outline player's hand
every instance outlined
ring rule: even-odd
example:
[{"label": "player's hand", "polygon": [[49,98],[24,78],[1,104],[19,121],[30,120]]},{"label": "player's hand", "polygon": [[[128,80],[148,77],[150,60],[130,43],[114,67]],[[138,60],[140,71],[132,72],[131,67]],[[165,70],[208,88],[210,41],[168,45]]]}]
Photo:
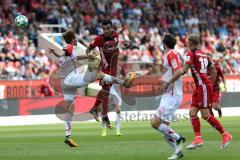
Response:
[{"label": "player's hand", "polygon": [[55,50],[53,48],[49,48],[49,53],[53,53],[51,54],[55,53]]},{"label": "player's hand", "polygon": [[224,84],[224,92],[227,92],[227,88]]},{"label": "player's hand", "polygon": [[167,89],[170,84],[169,82],[165,82],[162,87],[160,91],[160,93],[162,93],[166,92]]}]

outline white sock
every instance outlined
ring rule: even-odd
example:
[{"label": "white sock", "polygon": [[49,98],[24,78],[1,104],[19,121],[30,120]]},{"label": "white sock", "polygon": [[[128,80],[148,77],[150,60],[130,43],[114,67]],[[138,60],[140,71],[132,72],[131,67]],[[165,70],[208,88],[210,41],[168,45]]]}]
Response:
[{"label": "white sock", "polygon": [[70,121],[66,121],[65,124],[65,132],[66,136],[71,136],[72,122]]},{"label": "white sock", "polygon": [[121,114],[120,113],[116,113],[116,132],[120,132],[121,124]]},{"label": "white sock", "polygon": [[71,136],[72,124],[72,116],[74,116],[70,113],[66,113],[65,117],[66,115],[65,120],[65,135],[67,136]]},{"label": "white sock", "polygon": [[163,137],[168,144],[172,147],[174,154],[176,151],[176,146],[177,148],[176,141],[175,140],[171,138],[166,135],[163,135]]},{"label": "white sock", "polygon": [[111,76],[107,74],[105,74],[103,79],[101,79],[105,82],[111,82],[109,83],[113,82],[112,76]]},{"label": "white sock", "polygon": [[125,84],[124,83],[124,80],[111,76],[107,74],[105,74],[103,80],[102,78],[103,82],[109,82],[110,83],[115,82],[121,85]]},{"label": "white sock", "polygon": [[175,141],[179,139],[180,137],[180,135],[178,134],[167,125],[163,123],[161,123],[158,129],[160,132],[168,136],[169,137],[174,139]]}]

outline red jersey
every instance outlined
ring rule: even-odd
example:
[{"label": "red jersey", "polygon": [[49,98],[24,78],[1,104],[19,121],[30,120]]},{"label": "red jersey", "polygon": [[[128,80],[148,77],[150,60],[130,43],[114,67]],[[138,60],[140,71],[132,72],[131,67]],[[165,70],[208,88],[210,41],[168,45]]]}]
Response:
[{"label": "red jersey", "polygon": [[200,50],[195,50],[195,52],[191,52],[191,51],[186,54],[185,60],[185,64],[189,64],[191,69],[192,75],[192,76],[197,87],[203,84],[211,84],[211,81],[208,76],[208,69],[212,64],[208,56],[205,54]]},{"label": "red jersey", "polygon": [[99,48],[101,57],[100,68],[104,70],[105,69],[112,70],[115,75],[116,73],[118,61],[119,49],[119,44],[118,35],[115,31],[112,36],[113,37],[105,37],[102,33],[102,35],[97,36],[91,44],[92,49],[93,48],[97,47]]}]

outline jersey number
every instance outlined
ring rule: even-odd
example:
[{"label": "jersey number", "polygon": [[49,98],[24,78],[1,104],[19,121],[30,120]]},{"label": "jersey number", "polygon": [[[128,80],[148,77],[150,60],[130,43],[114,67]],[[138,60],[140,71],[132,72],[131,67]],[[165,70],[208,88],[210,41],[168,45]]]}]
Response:
[{"label": "jersey number", "polygon": [[200,59],[199,57],[199,60],[201,64],[200,74],[201,73],[207,73],[208,59],[206,58],[201,57]]}]

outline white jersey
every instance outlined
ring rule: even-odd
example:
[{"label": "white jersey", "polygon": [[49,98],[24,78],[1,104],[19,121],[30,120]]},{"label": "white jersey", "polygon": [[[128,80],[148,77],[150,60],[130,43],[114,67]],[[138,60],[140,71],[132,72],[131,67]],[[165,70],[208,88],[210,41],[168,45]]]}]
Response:
[{"label": "white jersey", "polygon": [[[180,68],[181,68],[181,63],[180,59],[178,55],[175,50],[170,50],[165,57],[164,60],[163,66],[166,68],[166,71],[163,76],[163,81],[167,82],[172,78],[174,71]],[[183,94],[182,87],[182,76],[180,76],[173,84],[173,86],[170,91],[165,94],[177,95],[181,95]]]},{"label": "white jersey", "polygon": [[59,58],[59,63],[58,61],[60,68],[60,78],[63,79],[70,73],[74,71],[75,69],[76,71],[77,58],[76,60],[77,54],[75,51],[75,47],[72,45],[67,44],[64,48],[65,52],[67,51],[69,54],[69,56],[65,56],[64,54],[64,56]]}]

